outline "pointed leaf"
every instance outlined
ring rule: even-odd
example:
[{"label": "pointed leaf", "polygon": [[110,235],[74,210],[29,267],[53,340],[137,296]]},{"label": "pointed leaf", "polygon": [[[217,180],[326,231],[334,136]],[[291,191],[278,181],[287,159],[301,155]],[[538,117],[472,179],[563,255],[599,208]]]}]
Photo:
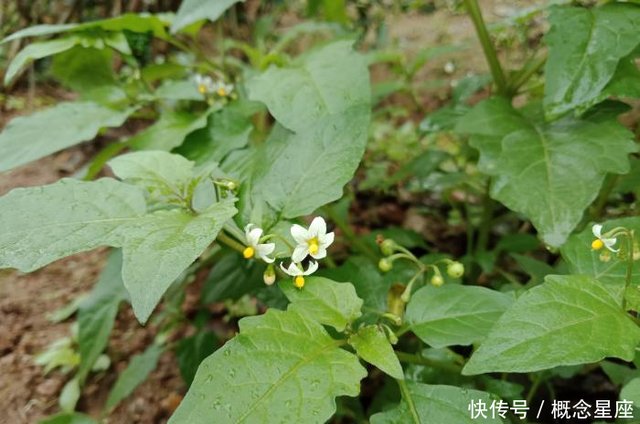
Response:
[{"label": "pointed leaf", "polygon": [[5,171],[43,157],[81,142],[93,139],[101,128],[121,126],[134,109],[129,108],[122,110],[117,110],[91,102],[67,102],[35,113],[29,116],[13,118],[0,135],[0,172]]},{"label": "pointed leaf", "polygon": [[57,259],[104,245],[120,246],[123,242],[123,237],[117,230],[122,226],[137,220],[147,212],[142,189],[106,178],[91,182],[86,182],[70,179],[63,179],[56,183],[40,187],[14,189],[0,199],[0,268],[12,267],[28,273]]},{"label": "pointed leaf", "polygon": [[[545,123],[536,116],[523,126],[523,116],[520,112],[513,110],[507,102],[490,100],[478,104],[470,114],[483,118],[469,121],[469,125],[463,120],[458,130],[479,137],[474,145],[479,149],[484,167],[497,177],[492,186],[491,195],[514,211],[523,213],[530,219],[546,243],[552,246],[561,246],[581,219],[584,210],[596,197],[606,173],[626,173],[629,168],[628,154],[637,150],[630,132],[617,122],[613,113],[606,111],[592,115],[580,120],[569,117],[552,123]],[[487,134],[486,128],[497,128],[493,134]]]},{"label": "pointed leaf", "polygon": [[198,21],[203,20],[215,21],[229,8],[234,4],[242,0],[219,0],[212,2],[208,2],[200,0],[184,0],[181,4],[171,26],[171,32],[175,33],[187,26]]},{"label": "pointed leaf", "polygon": [[371,424],[382,424],[413,423],[417,424],[440,423],[475,424],[479,422],[499,424],[503,422],[499,417],[493,418],[489,412],[486,419],[472,419],[469,410],[470,401],[483,401],[485,405],[490,405],[494,399],[489,393],[476,390],[444,385],[429,385],[407,381],[408,394],[411,400],[411,406],[404,399],[396,408],[376,414],[371,417]]},{"label": "pointed leaf", "polygon": [[413,294],[407,308],[405,318],[411,329],[420,339],[432,346],[437,348],[455,345],[468,345],[483,340],[497,320],[513,304],[513,297],[507,294],[481,287],[457,285],[452,284],[441,287],[426,286],[422,288]]},{"label": "pointed leaf", "polygon": [[548,115],[554,117],[578,108],[586,109],[585,105],[591,105],[612,78],[621,59],[631,53],[640,43],[640,7],[631,4],[614,3],[594,8],[570,7],[552,7],[549,19],[552,27],[546,37],[546,41],[549,47],[549,57],[546,64],[545,75],[545,109]]},{"label": "pointed leaf", "polygon": [[202,114],[198,115],[182,111],[165,111],[155,123],[137,134],[128,141],[134,149],[143,150],[160,150],[169,151],[181,145],[188,134],[205,126],[207,122],[207,117],[213,110],[211,109]]},{"label": "pointed leaf", "polygon": [[293,311],[284,312],[271,309],[265,315],[246,318],[240,321],[240,333],[203,362],[199,368],[192,386],[178,409],[169,422],[175,424],[186,423],[190,424],[251,422],[270,423],[293,422],[324,422],[332,416],[336,408],[334,397],[343,395],[354,396],[359,393],[359,381],[367,375],[356,356],[338,347],[345,342],[331,338],[321,325]]},{"label": "pointed leaf", "polygon": [[359,357],[375,366],[395,379],[404,379],[403,370],[397,357],[387,337],[382,329],[376,325],[369,325],[361,328],[349,338],[349,343],[356,351]]},{"label": "pointed leaf", "polygon": [[340,283],[321,277],[306,277],[305,286],[301,289],[296,288],[290,279],[282,281],[279,286],[291,302],[289,309],[297,312],[323,324],[332,326],[342,332],[346,327],[361,315],[361,309],[363,302],[356,294],[354,286],[349,283]]},{"label": "pointed leaf", "polygon": [[573,275],[569,276],[548,276],[545,283],[524,293],[498,321],[480,347],[473,355],[463,370],[463,374],[470,375],[491,372],[531,372],[566,365],[574,365],[597,362],[607,357],[615,357],[629,361],[634,358],[636,347],[640,341],[640,329],[622,309],[620,305],[600,283],[590,277]]}]

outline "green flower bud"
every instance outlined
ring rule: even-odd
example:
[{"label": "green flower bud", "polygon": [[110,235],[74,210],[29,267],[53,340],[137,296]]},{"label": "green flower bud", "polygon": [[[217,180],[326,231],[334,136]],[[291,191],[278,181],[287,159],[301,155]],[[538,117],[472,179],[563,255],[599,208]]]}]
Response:
[{"label": "green flower bud", "polygon": [[450,263],[449,263],[447,267],[447,273],[450,277],[455,278],[460,278],[464,273],[464,267],[462,263],[455,261]]},{"label": "green flower bud", "polygon": [[383,272],[387,272],[391,270],[393,268],[393,264],[392,261],[387,258],[381,258],[378,264],[379,269]]},{"label": "green flower bud", "polygon": [[276,279],[276,273],[273,264],[269,264],[263,274],[263,280],[265,284],[269,286],[274,284],[274,283]]},{"label": "green flower bud", "polygon": [[444,284],[444,280],[443,278],[440,274],[436,274],[431,278],[430,282],[433,286],[438,287],[442,286]]}]

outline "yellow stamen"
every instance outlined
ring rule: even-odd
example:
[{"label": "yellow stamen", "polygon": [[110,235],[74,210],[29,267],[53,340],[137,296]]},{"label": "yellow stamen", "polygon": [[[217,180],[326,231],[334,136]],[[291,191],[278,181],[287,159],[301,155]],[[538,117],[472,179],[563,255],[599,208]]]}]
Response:
[{"label": "yellow stamen", "polygon": [[221,97],[225,97],[227,94],[225,88],[221,87],[217,90],[217,94]]},{"label": "yellow stamen", "polygon": [[599,250],[603,248],[604,246],[604,245],[603,241],[599,239],[595,239],[591,244],[592,249],[595,250]]},{"label": "yellow stamen", "polygon": [[304,277],[302,276],[296,276],[294,280],[294,284],[297,288],[301,289],[304,286],[305,282]]},{"label": "yellow stamen", "polygon": [[198,91],[202,94],[206,94],[207,90],[207,89],[206,85],[203,84],[199,84],[198,87]]},{"label": "yellow stamen", "polygon": [[319,249],[319,244],[318,239],[315,237],[308,241],[308,247],[309,253],[313,255],[318,253]]},{"label": "yellow stamen", "polygon": [[253,257],[255,253],[255,252],[254,248],[249,246],[250,247],[246,247],[243,252],[243,255],[245,259],[249,259]]}]

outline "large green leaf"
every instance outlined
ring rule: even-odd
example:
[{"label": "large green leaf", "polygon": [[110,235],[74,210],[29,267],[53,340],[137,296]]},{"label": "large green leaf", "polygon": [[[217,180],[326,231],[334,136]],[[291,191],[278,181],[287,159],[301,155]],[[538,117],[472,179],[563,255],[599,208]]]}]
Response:
[{"label": "large green leaf", "polygon": [[113,54],[111,50],[107,49],[86,48],[77,46],[65,52],[54,56],[51,71],[55,78],[67,87],[82,94],[83,98],[88,98],[93,90],[100,88],[111,87],[115,87],[116,80],[114,75],[112,62]]},{"label": "large green leaf", "polygon": [[124,240],[118,229],[141,218],[146,212],[146,206],[142,189],[107,178],[91,182],[86,182],[70,179],[63,179],[56,183],[40,187],[14,189],[0,199],[0,268],[13,267],[25,272],[30,272],[60,258],[91,249],[103,245],[120,246]]},{"label": "large green leaf", "polygon": [[487,418],[473,419],[469,411],[469,406],[472,401],[476,402],[482,401],[488,408],[494,399],[490,394],[480,391],[452,386],[442,385],[429,385],[408,381],[406,382],[409,393],[405,394],[412,400],[410,405],[405,398],[396,408],[373,415],[370,420],[372,424],[387,424],[412,423],[419,424],[442,423],[470,424],[483,423],[503,423],[498,415],[492,417],[490,409],[487,413]]},{"label": "large green leaf", "polygon": [[114,408],[122,400],[131,394],[139,384],[145,381],[151,372],[156,368],[158,360],[163,351],[162,347],[156,344],[152,344],[146,351],[141,354],[134,356],[125,370],[119,375],[118,379],[110,392],[104,409],[108,411]]},{"label": "large green leaf", "polygon": [[[589,275],[606,286],[617,299],[621,297],[625,282],[627,261],[618,259],[615,254],[606,251],[595,251],[590,247],[594,237],[590,226],[580,233],[572,235],[561,249],[562,256],[569,266],[571,273]],[[619,226],[634,230],[636,235],[640,235],[640,218],[632,217],[608,221],[604,223],[603,233]],[[633,267],[632,279],[632,285],[640,285],[640,268],[637,264]],[[623,246],[626,241],[625,237],[619,237],[617,248]]]},{"label": "large green leaf", "polygon": [[366,371],[360,364],[356,356],[340,348],[344,341],[334,339],[317,323],[294,311],[283,312],[272,309],[262,316],[245,318],[240,321],[240,333],[203,362],[199,368],[192,386],[180,406],[171,419],[169,423],[238,423],[324,422],[329,419],[335,411],[335,397],[344,395],[355,396],[360,392],[359,381],[366,376]]},{"label": "large green leaf", "polygon": [[535,287],[524,293],[498,321],[480,347],[473,355],[463,370],[463,374],[470,375],[491,372],[529,372],[566,365],[574,365],[596,362],[606,357],[616,357],[629,361],[634,358],[636,347],[640,341],[640,329],[622,309],[620,305],[598,281],[586,276],[548,276],[544,284]]},{"label": "large green leaf", "polygon": [[352,41],[338,41],[316,50],[297,59],[290,67],[284,68],[271,67],[265,72],[248,81],[249,98],[266,103],[271,114],[285,127],[296,132],[303,132],[318,119],[327,115],[338,115],[358,105],[369,107],[371,100],[367,68],[364,57],[354,52],[352,48]]},{"label": "large green leaf", "polygon": [[230,7],[234,4],[242,0],[221,0],[213,1],[191,0],[183,0],[173,21],[170,29],[174,33],[191,24],[201,20],[215,21]]},{"label": "large green leaf", "polygon": [[9,122],[4,130],[0,135],[0,172],[16,167],[74,145],[80,142],[93,139],[101,128],[121,126],[134,109],[128,108],[118,110],[90,102],[69,102],[59,104],[51,108],[40,111],[25,117],[18,117]]},{"label": "large green leaf", "polygon": [[361,316],[362,301],[356,294],[354,286],[349,283],[340,283],[321,277],[307,277],[304,288],[300,289],[295,287],[290,278],[283,281],[278,285],[293,304],[288,308],[323,324],[332,326],[341,332],[351,323]]},{"label": "large green leaf", "polygon": [[640,7],[631,4],[613,3],[598,8],[566,7],[552,7],[550,16],[551,28],[546,38],[549,49],[549,57],[547,61],[545,73],[545,109],[548,115],[557,116],[577,108],[583,109],[597,101],[601,92],[612,79],[621,59],[631,53],[640,44]]},{"label": "large green leaf", "polygon": [[121,251],[115,250],[110,256],[105,267],[102,272],[99,279],[90,295],[81,303],[78,313],[78,342],[80,357],[80,363],[77,373],[79,379],[83,381],[107,345],[115,320],[120,302],[127,296],[121,277],[122,257]]},{"label": "large green leaf", "polygon": [[628,154],[637,150],[630,132],[617,122],[614,114],[608,111],[597,113],[580,120],[570,117],[546,124],[535,111],[532,119],[527,122],[521,112],[515,110],[505,101],[491,99],[477,105],[470,114],[472,119],[462,119],[457,129],[476,137],[473,145],[480,150],[482,166],[496,176],[492,186],[491,195],[511,209],[524,214],[530,219],[546,243],[552,246],[561,246],[582,217],[583,211],[596,197],[606,173],[626,173],[629,168]]},{"label": "large green leaf", "polygon": [[405,317],[413,332],[422,340],[432,346],[438,348],[453,345],[468,345],[483,340],[497,320],[510,306],[513,302],[513,296],[481,287],[467,286],[450,284],[442,287],[425,286],[413,294],[407,308]]},{"label": "large green leaf", "polygon": [[25,48],[19,52],[9,65],[4,76],[4,84],[6,85],[10,84],[19,72],[28,64],[35,60],[60,53],[70,49],[77,44],[77,39],[73,38],[61,38],[63,39],[58,39],[34,43],[30,44]]},{"label": "large green leaf", "polygon": [[349,338],[349,343],[356,351],[359,357],[372,364],[395,379],[404,379],[403,370],[384,331],[378,325],[369,325],[361,328]]}]

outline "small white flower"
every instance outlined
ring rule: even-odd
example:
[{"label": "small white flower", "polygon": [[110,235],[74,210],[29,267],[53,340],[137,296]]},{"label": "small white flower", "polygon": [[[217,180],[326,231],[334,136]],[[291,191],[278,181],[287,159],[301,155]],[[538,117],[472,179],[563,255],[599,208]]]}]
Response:
[{"label": "small white flower", "polygon": [[292,262],[286,269],[281,262],[280,265],[281,269],[287,274],[293,277],[295,277],[294,282],[295,286],[299,288],[303,287],[305,282],[304,277],[313,273],[318,269],[318,263],[314,261],[310,261],[308,269],[304,270],[301,265]]},{"label": "small white flower", "polygon": [[299,225],[295,224],[291,227],[291,234],[297,244],[292,255],[292,262],[301,262],[308,254],[315,259],[321,259],[327,256],[326,249],[334,242],[334,232],[326,233],[326,221],[321,217],[315,217],[311,223],[308,230]]},{"label": "small white flower", "polygon": [[592,228],[592,232],[596,239],[592,242],[591,247],[595,250],[599,250],[605,247],[609,250],[613,252],[617,252],[620,250],[612,247],[617,243],[617,238],[613,237],[614,238],[606,238],[602,236],[602,230],[603,226],[600,224],[594,224]]},{"label": "small white flower", "polygon": [[212,92],[215,92],[218,96],[222,97],[226,97],[230,95],[234,88],[234,84],[227,84],[223,81],[220,80],[215,83],[212,88]]},{"label": "small white flower", "polygon": [[248,246],[243,250],[243,255],[247,260],[255,256],[256,256],[268,263],[273,263],[274,259],[267,256],[275,250],[275,243],[259,243],[263,230],[253,224],[248,224],[245,228],[245,235]]},{"label": "small white flower", "polygon": [[196,74],[194,77],[194,81],[196,85],[197,89],[200,94],[204,95],[214,92],[215,85],[211,77],[207,76],[204,76],[200,74]]}]

